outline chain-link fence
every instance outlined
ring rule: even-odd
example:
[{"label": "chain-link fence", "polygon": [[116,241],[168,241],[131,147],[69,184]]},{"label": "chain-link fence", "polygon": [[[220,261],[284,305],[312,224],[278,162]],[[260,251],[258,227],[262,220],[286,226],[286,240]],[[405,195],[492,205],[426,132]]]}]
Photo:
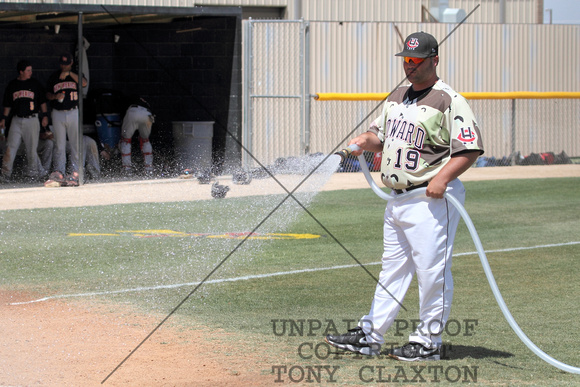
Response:
[{"label": "chain-link fence", "polygon": [[244,31],[246,44],[244,66],[245,70],[244,109],[244,126],[243,131],[244,145],[248,151],[242,155],[244,166],[256,166],[257,161],[265,165],[273,163],[277,157],[304,155],[305,144],[306,112],[305,105],[309,97],[306,87],[307,50],[305,35],[309,24],[299,21],[251,21],[246,23]]}]

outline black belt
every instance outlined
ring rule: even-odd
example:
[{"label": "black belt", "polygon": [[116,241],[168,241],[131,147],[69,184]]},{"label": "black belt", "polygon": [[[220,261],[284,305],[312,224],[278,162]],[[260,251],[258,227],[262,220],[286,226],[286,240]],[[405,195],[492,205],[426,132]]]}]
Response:
[{"label": "black belt", "polygon": [[411,186],[405,189],[393,189],[394,192],[398,194],[400,194],[407,193],[413,190],[420,188],[424,188],[428,186],[429,182],[425,182],[419,185]]},{"label": "black belt", "polygon": [[18,118],[35,118],[37,117],[37,113],[36,113],[29,115],[25,116],[21,116],[17,115]]},{"label": "black belt", "polygon": [[70,111],[78,109],[78,107],[72,107],[74,108],[66,109],[56,109],[54,110],[61,111]]}]

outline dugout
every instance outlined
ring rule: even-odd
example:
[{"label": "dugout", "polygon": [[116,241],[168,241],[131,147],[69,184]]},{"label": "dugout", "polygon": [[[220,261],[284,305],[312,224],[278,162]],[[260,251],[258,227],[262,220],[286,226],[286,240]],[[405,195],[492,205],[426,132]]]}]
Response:
[{"label": "dugout", "polygon": [[[17,76],[16,63],[25,57],[33,64],[33,76],[45,84],[52,72],[58,69],[58,56],[65,52],[74,53],[84,37],[88,67],[89,86],[84,96],[97,89],[117,90],[123,93],[140,95],[149,100],[157,119],[150,139],[154,149],[157,165],[163,164],[175,169],[180,167],[174,163],[174,140],[172,134],[172,121],[215,121],[212,143],[212,164],[218,173],[241,164],[240,147],[235,139],[241,138],[241,25],[242,13],[240,7],[163,7],[1,3],[0,8],[0,37],[2,54],[0,58],[0,88],[2,92],[9,81]],[[85,99],[83,103],[83,120],[86,125],[94,123],[90,103]],[[136,151],[135,160],[141,156]]]}]

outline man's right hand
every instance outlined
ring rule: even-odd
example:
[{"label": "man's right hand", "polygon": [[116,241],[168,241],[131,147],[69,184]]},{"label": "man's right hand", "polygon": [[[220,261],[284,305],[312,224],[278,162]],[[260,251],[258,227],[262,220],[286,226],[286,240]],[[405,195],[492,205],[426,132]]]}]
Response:
[{"label": "man's right hand", "polygon": [[357,151],[353,151],[351,155],[357,156],[361,155],[364,150],[372,152],[382,152],[382,144],[379,139],[374,133],[370,132],[366,132],[350,140],[348,145],[357,144],[361,149]]}]

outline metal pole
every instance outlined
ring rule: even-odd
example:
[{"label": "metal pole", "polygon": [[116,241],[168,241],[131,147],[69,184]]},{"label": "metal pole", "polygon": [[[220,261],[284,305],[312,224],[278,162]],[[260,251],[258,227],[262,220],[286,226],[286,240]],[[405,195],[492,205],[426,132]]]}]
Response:
[{"label": "metal pole", "polygon": [[512,99],[512,113],[511,144],[511,154],[515,156],[512,158],[511,163],[512,165],[516,165],[517,160],[516,149],[516,99]]},{"label": "metal pole", "polygon": [[84,145],[83,137],[84,133],[83,126],[83,98],[84,100],[83,91],[83,57],[82,53],[83,41],[83,26],[82,19],[83,13],[79,11],[78,22],[78,40],[77,44],[79,75],[78,74],[79,81],[77,86],[78,96],[78,139],[77,144],[78,150],[79,186],[84,184]]},{"label": "metal pole", "polygon": [[309,154],[311,152],[310,145],[310,117],[311,107],[310,84],[310,57],[309,22],[305,22],[302,20],[303,25],[304,43],[304,58],[303,62],[304,70],[304,83],[303,96],[305,104],[303,105],[305,110],[304,115],[304,140],[305,154]]},{"label": "metal pole", "polygon": [[306,153],[305,130],[305,88],[305,79],[304,81],[305,74],[304,67],[305,63],[304,54],[305,49],[304,32],[304,24],[303,20],[300,20],[300,52],[299,56],[300,80],[300,133],[300,150],[303,155],[307,154]]},{"label": "metal pole", "polygon": [[[245,23],[244,52],[243,58],[244,62],[243,101],[243,112],[242,143],[249,152],[253,152],[252,143],[252,102],[251,95],[252,91],[253,67],[252,44],[253,34],[252,25],[253,21],[250,17]],[[252,159],[246,152],[242,150],[242,165],[247,168],[253,167]]]}]

